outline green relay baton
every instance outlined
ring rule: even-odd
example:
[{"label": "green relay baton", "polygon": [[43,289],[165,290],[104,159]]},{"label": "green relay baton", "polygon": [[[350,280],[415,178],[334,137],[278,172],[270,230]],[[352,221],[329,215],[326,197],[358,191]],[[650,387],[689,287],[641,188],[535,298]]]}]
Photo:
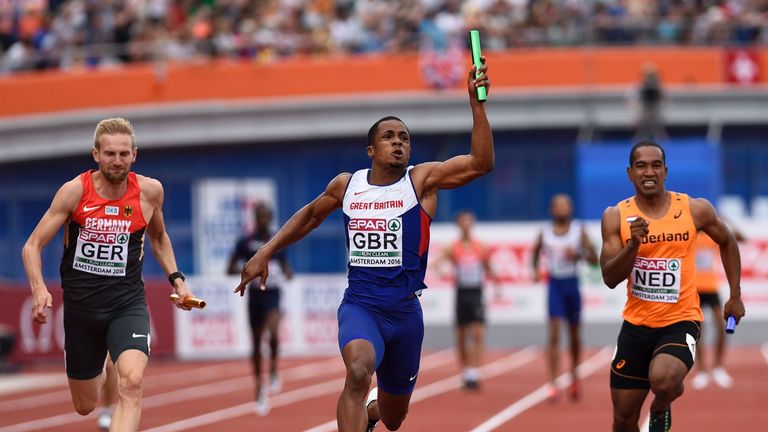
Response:
[{"label": "green relay baton", "polygon": [[[473,62],[475,67],[479,69],[482,65],[481,54],[480,35],[478,30],[470,30],[470,41],[472,57]],[[476,88],[478,101],[483,102],[487,100],[487,91],[485,86],[481,86]],[[476,74],[476,79],[480,74],[478,71]]]}]

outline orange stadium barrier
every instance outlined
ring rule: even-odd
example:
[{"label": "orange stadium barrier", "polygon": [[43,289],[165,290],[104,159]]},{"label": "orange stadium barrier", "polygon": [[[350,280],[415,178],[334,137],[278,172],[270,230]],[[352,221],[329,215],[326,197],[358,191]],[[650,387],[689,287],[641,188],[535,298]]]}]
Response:
[{"label": "orange stadium barrier", "polygon": [[[26,73],[0,79],[0,117],[111,106],[209,100],[224,100],[285,97],[330,94],[345,94],[399,91],[426,91],[430,89],[419,69],[419,55],[415,53],[338,58],[296,58],[267,64],[251,62],[207,62],[198,64],[172,65],[160,69],[152,65],[132,65],[119,70],[111,70]],[[582,48],[537,48],[485,53],[493,62],[492,80],[494,88],[580,86],[587,85],[618,85],[638,82],[643,63],[655,63],[665,84],[718,84],[727,81],[726,49],[712,47],[586,47]],[[758,72],[768,67],[764,50],[752,50],[751,54]],[[763,72],[755,76],[753,81],[766,82]]]}]

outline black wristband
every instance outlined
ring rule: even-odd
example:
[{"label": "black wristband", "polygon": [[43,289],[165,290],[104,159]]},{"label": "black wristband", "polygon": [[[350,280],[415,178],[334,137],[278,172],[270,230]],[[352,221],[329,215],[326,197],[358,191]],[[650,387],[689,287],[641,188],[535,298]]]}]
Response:
[{"label": "black wristband", "polygon": [[185,281],[185,276],[182,272],[178,271],[172,273],[168,276],[168,280],[171,285],[174,286],[174,283],[175,279],[179,278],[183,281]]}]

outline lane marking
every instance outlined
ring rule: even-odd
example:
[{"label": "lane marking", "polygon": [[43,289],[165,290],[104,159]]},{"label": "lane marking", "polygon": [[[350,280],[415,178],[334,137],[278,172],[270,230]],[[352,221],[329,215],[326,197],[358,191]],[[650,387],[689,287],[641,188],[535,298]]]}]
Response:
[{"label": "lane marking", "polygon": [[[192,387],[188,387],[154,395],[143,398],[142,403],[142,409],[152,408],[171,404],[249,389],[253,387],[252,373],[221,381],[217,381]],[[38,430],[68,424],[91,420],[96,416],[92,413],[88,416],[81,416],[73,412],[61,414],[0,427],[0,432],[24,432]],[[287,369],[281,373],[286,382],[298,381],[318,375],[328,375],[343,369],[343,365],[339,357],[334,357]],[[182,383],[185,375],[189,381],[189,371],[174,372],[173,380],[179,379]],[[213,365],[205,368],[227,369],[221,365]]]},{"label": "lane marking", "polygon": [[[540,356],[539,350],[535,347],[529,346],[508,356],[488,364],[479,368],[484,379],[491,378],[522,366],[534,360]],[[418,402],[447,392],[461,387],[461,374],[456,374],[449,377],[424,386],[415,390],[411,399],[411,405]],[[335,419],[306,430],[303,432],[331,432],[337,430],[337,423]]]},{"label": "lane marking", "polygon": [[[167,432],[184,431],[194,427],[198,427],[227,420],[245,415],[254,413],[254,402],[249,402],[230,407],[209,412],[204,414],[148,429],[142,432]],[[270,398],[270,404],[272,408],[278,407],[340,391],[346,378],[339,378],[296,389]],[[422,360],[422,371],[438,367],[452,362],[454,357],[452,347],[425,356]],[[341,365],[341,356],[334,358]]]},{"label": "lane marking", "polygon": [[[471,432],[489,432],[500,426],[536,405],[546,400],[548,395],[548,384],[545,384],[526,396],[513,403],[478,426],[474,428]],[[583,362],[576,368],[580,378],[585,378],[609,364],[611,359],[612,347],[606,347],[588,359]],[[571,382],[570,373],[566,373],[559,376],[555,382],[556,387],[562,389],[568,386]]]}]

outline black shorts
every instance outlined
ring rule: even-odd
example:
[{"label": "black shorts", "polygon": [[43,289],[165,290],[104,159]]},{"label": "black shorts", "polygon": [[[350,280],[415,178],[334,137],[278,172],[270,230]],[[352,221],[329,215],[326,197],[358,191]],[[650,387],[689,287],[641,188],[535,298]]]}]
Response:
[{"label": "black shorts", "polygon": [[456,325],[463,326],[472,323],[485,323],[485,308],[483,300],[482,289],[478,288],[476,289],[458,289],[456,293],[456,301],[455,305],[456,319]]},{"label": "black shorts", "polygon": [[711,293],[699,293],[700,304],[703,309],[704,306],[708,306],[714,310],[718,310],[721,309],[721,303],[719,295],[716,291]]},{"label": "black shorts", "polygon": [[280,289],[271,289],[261,290],[257,288],[253,288],[249,290],[248,304],[249,310],[249,320],[251,328],[256,328],[264,325],[268,314],[273,311],[279,311],[280,307]]},{"label": "black shorts", "polygon": [[696,345],[699,338],[701,326],[699,322],[691,321],[678,322],[665,327],[655,328],[634,325],[624,320],[618,339],[616,350],[611,365],[610,387],[618,389],[650,389],[649,368],[652,358],[656,355],[662,353],[671,355],[683,361],[689,370],[693,367]]},{"label": "black shorts", "polygon": [[73,379],[84,380],[95,378],[103,371],[106,355],[108,350],[113,361],[117,361],[121,353],[129,349],[137,349],[149,356],[151,340],[149,314],[145,303],[137,303],[113,312],[107,313],[81,311],[64,306],[65,355],[66,372],[68,377]]}]

